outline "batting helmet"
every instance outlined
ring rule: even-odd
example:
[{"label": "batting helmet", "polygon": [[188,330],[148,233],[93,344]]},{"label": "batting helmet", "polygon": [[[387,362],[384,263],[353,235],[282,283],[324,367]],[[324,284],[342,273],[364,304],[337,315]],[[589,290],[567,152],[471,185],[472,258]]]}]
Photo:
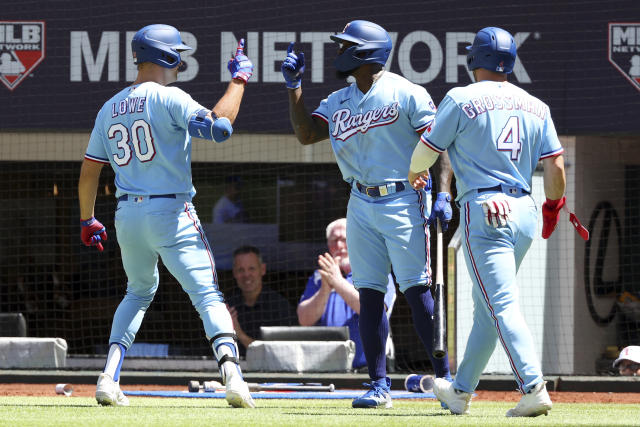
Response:
[{"label": "batting helmet", "polygon": [[364,64],[373,63],[385,64],[388,58],[392,48],[392,42],[388,32],[378,25],[368,21],[356,20],[347,24],[342,33],[330,36],[330,39],[338,43],[349,42],[357,44],[348,48],[340,55],[336,59],[334,64],[337,69],[342,72],[347,72],[359,67]]},{"label": "batting helmet", "polygon": [[134,36],[131,43],[134,60],[135,65],[145,62],[151,62],[167,68],[173,68],[179,65],[181,61],[180,52],[193,49],[184,44],[177,29],[168,25],[156,24],[146,26],[138,31]]},{"label": "batting helmet", "polygon": [[467,55],[467,64],[470,71],[480,68],[507,74],[512,72],[516,57],[516,44],[514,39],[510,33],[500,28],[494,27],[488,27],[479,31],[476,35],[472,45],[465,48],[469,51]]}]

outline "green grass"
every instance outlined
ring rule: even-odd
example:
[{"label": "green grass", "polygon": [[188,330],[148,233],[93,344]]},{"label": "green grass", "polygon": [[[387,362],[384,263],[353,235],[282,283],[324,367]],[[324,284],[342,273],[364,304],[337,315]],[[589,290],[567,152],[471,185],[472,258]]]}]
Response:
[{"label": "green grass", "polygon": [[491,426],[551,425],[566,426],[621,426],[640,425],[640,406],[619,404],[567,404],[557,403],[549,416],[521,419],[508,419],[503,414],[514,404],[503,402],[472,402],[470,416],[455,416],[441,409],[438,402],[431,400],[394,400],[394,408],[386,410],[358,410],[350,408],[351,400],[285,400],[257,399],[258,409],[253,410],[230,408],[223,399],[130,398],[131,407],[98,407],[93,398],[65,397],[13,397],[0,397],[0,426],[107,426],[111,427],[128,426],[220,426],[227,427],[276,426],[280,427],[343,426],[367,427],[372,426],[449,426],[468,425]]}]

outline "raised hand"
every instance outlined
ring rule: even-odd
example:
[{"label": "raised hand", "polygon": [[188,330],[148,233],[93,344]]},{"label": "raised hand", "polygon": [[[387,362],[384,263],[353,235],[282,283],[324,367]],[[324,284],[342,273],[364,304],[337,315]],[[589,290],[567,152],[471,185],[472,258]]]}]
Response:
[{"label": "raised hand", "polygon": [[95,246],[101,253],[104,249],[101,242],[107,240],[107,236],[106,229],[94,216],[86,220],[81,220],[81,238],[83,243],[87,246]]},{"label": "raised hand", "polygon": [[231,73],[233,79],[240,80],[246,84],[252,75],[253,73],[253,64],[244,53],[245,41],[244,39],[240,39],[235,53],[229,61],[227,67]]},{"label": "raised hand", "polygon": [[449,193],[445,192],[441,192],[437,194],[436,202],[434,202],[431,213],[427,221],[428,225],[434,224],[436,223],[436,219],[440,219],[441,228],[443,232],[447,231],[449,223],[452,217],[451,197]]},{"label": "raised hand", "polygon": [[282,64],[281,69],[283,75],[286,83],[286,87],[290,89],[295,89],[301,86],[301,82],[302,76],[305,70],[304,52],[299,52],[297,56],[293,50],[295,42],[291,42],[288,47],[287,52],[287,56]]}]

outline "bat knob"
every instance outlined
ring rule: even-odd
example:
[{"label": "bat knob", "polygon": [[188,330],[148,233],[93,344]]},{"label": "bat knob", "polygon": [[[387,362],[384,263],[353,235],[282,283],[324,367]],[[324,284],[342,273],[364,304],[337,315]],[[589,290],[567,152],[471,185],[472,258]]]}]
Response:
[{"label": "bat knob", "polygon": [[200,385],[198,381],[193,381],[193,380],[188,382],[188,391],[191,392],[196,393],[200,391]]}]

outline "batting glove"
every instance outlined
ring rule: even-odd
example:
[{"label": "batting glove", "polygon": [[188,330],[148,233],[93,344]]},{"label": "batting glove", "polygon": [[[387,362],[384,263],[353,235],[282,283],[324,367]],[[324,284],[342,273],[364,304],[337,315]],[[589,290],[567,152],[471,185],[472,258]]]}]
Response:
[{"label": "batting glove", "polygon": [[542,234],[542,238],[548,239],[555,229],[558,223],[561,209],[562,209],[566,202],[566,197],[563,196],[561,199],[553,200],[547,198],[542,207],[543,223]]},{"label": "batting glove", "polygon": [[506,226],[511,217],[512,210],[508,198],[502,194],[498,194],[484,201],[482,205],[486,224],[495,228]]},{"label": "batting glove", "polygon": [[451,197],[449,193],[445,192],[441,192],[437,194],[436,202],[434,202],[431,213],[427,221],[427,225],[436,224],[436,218],[440,220],[441,227],[443,232],[446,232],[448,228],[448,225],[452,217],[452,208],[450,203]]},{"label": "batting glove", "polygon": [[246,84],[252,75],[253,73],[253,64],[244,53],[245,41],[244,39],[240,39],[235,53],[229,61],[227,67],[231,73],[233,79],[240,80]]},{"label": "batting glove", "polygon": [[104,248],[101,242],[107,240],[107,236],[106,229],[94,216],[86,220],[81,220],[81,238],[83,243],[87,246],[96,246],[99,251],[102,252]]},{"label": "batting glove", "polygon": [[283,75],[286,83],[286,87],[290,89],[300,88],[302,76],[305,70],[304,52],[300,52],[297,56],[293,50],[295,42],[291,42],[288,47],[287,52],[287,56],[282,64],[281,69]]}]

